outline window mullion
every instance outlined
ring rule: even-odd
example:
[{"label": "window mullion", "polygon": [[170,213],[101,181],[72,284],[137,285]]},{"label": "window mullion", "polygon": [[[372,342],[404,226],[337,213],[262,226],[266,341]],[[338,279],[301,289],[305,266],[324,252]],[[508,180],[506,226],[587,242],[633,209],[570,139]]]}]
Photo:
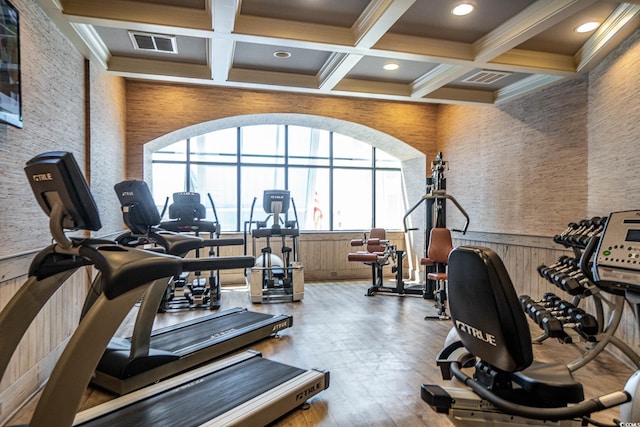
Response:
[{"label": "window mullion", "polygon": [[371,207],[372,211],[372,228],[376,227],[376,148],[372,146],[372,160],[371,169],[372,191],[372,203]]}]

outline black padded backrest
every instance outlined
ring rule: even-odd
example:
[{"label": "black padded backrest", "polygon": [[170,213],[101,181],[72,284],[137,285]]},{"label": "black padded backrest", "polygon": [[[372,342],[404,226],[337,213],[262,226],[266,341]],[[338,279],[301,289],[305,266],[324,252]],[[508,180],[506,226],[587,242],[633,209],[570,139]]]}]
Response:
[{"label": "black padded backrest", "polygon": [[178,192],[173,194],[174,203],[169,206],[169,217],[172,219],[180,219],[184,221],[191,221],[197,219],[202,219],[206,218],[206,208],[200,202],[200,194],[193,192]]},{"label": "black padded backrest", "polygon": [[498,369],[508,372],[519,371],[529,366],[533,360],[531,337],[527,321],[508,274],[500,257],[490,249],[481,247],[462,246],[453,250],[449,256],[448,287],[451,317],[463,344],[472,354]]},{"label": "black padded backrest", "polygon": [[97,231],[102,227],[97,207],[88,187],[87,183],[72,153],[66,152],[46,152],[33,158],[26,163],[25,171],[34,194],[43,211],[50,217],[53,206],[57,204],[62,207],[63,213],[62,228],[73,230],[80,229]]},{"label": "black padded backrest", "polygon": [[114,187],[121,205],[121,209],[123,214],[123,220],[133,233],[140,234],[146,234],[150,228],[159,224],[161,219],[151,193],[145,181],[130,180],[118,183]]}]

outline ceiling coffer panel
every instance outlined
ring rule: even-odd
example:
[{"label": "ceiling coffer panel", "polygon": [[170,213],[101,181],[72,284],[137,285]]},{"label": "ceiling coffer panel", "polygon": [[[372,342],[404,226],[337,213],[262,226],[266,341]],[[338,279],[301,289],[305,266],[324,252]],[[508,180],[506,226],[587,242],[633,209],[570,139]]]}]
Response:
[{"label": "ceiling coffer panel", "polygon": [[[233,0],[37,0],[65,33],[74,31],[80,36],[72,40],[81,52],[88,52],[98,59],[107,72],[124,77],[263,90],[275,90],[415,102],[500,104],[589,71],[640,28],[640,0]],[[468,4],[466,15],[460,15],[453,7],[462,3]],[[596,26],[585,32],[576,31],[585,22]]]}]

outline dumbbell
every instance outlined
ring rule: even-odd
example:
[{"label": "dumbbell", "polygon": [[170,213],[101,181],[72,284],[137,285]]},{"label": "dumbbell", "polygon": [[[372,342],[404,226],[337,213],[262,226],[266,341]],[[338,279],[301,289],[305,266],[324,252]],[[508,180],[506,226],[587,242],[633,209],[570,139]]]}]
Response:
[{"label": "dumbbell", "polygon": [[575,330],[586,338],[597,335],[599,328],[596,318],[582,310],[576,310],[564,319],[559,319],[565,321],[564,326]]},{"label": "dumbbell", "polygon": [[541,328],[541,322],[544,317],[549,316],[557,316],[563,314],[563,310],[559,309],[557,305],[549,306],[544,306],[537,304],[529,304],[527,307],[529,317],[537,323]]},{"label": "dumbbell", "polygon": [[574,258],[565,259],[562,266],[545,272],[545,278],[554,283],[556,282],[558,276],[564,274],[570,274],[574,272],[579,271],[579,261]]},{"label": "dumbbell", "polygon": [[587,293],[588,288],[592,286],[592,282],[581,272],[579,274],[573,275],[567,275],[560,278],[558,284],[560,288],[571,295],[579,295]]},{"label": "dumbbell", "polygon": [[548,337],[555,338],[563,338],[565,335],[562,322],[556,317],[549,314],[545,314],[541,317],[539,325],[543,330]]},{"label": "dumbbell", "polygon": [[549,303],[560,298],[552,292],[547,292],[543,294],[543,299],[535,300],[528,295],[522,295],[518,297],[520,303],[523,308],[526,308],[527,303],[536,303],[540,304]]},{"label": "dumbbell", "polygon": [[572,232],[580,226],[576,223],[571,222],[570,224],[569,222],[567,229],[564,230],[561,234],[553,236],[553,240],[557,243],[561,243],[563,238],[567,235]]},{"label": "dumbbell", "polygon": [[583,233],[581,236],[576,238],[577,243],[582,246],[586,246],[591,238],[595,235],[599,235],[602,231],[607,220],[607,217],[595,217],[591,220],[594,225],[593,229],[586,233]]},{"label": "dumbbell", "polygon": [[558,260],[558,261],[553,264],[549,266],[544,265],[539,265],[537,268],[538,273],[544,278],[546,279],[546,271],[551,269],[555,269],[562,266],[566,260],[570,259],[570,257],[565,255],[562,255]]},{"label": "dumbbell", "polygon": [[565,240],[570,243],[575,245],[579,243],[579,241],[583,236],[588,234],[594,230],[598,228],[598,222],[600,219],[600,217],[593,217],[593,218],[585,220],[585,228],[578,232],[568,235]]},{"label": "dumbbell", "polygon": [[531,317],[535,320],[538,325],[542,327],[541,323],[543,318],[548,315],[556,317],[563,316],[567,316],[574,310],[578,308],[571,303],[567,301],[558,299],[554,302],[553,306],[545,307],[540,305],[531,307]]}]

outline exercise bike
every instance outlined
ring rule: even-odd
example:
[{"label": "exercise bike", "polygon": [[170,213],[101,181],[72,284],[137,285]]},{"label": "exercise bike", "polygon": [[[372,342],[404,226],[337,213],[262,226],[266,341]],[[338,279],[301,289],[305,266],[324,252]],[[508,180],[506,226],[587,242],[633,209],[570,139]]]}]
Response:
[{"label": "exercise bike", "polygon": [[[610,425],[623,425],[640,421],[640,400],[637,396],[640,385],[640,371],[636,371],[629,379],[623,389],[585,400],[582,384],[574,380],[568,365],[534,362],[529,326],[505,267],[500,258],[491,249],[478,247],[460,247],[453,250],[449,258],[450,308],[456,337],[439,354],[437,363],[445,380],[456,378],[469,388],[464,389],[422,384],[421,397],[439,413],[447,414],[454,425],[469,426],[545,425],[566,426],[604,425],[589,418],[593,413],[620,405],[620,421]],[[591,269],[595,284],[605,292],[624,294],[626,299],[637,308],[640,298],[640,210],[611,213],[599,242],[588,247],[596,248]],[[465,369],[473,369],[471,376]]]}]

